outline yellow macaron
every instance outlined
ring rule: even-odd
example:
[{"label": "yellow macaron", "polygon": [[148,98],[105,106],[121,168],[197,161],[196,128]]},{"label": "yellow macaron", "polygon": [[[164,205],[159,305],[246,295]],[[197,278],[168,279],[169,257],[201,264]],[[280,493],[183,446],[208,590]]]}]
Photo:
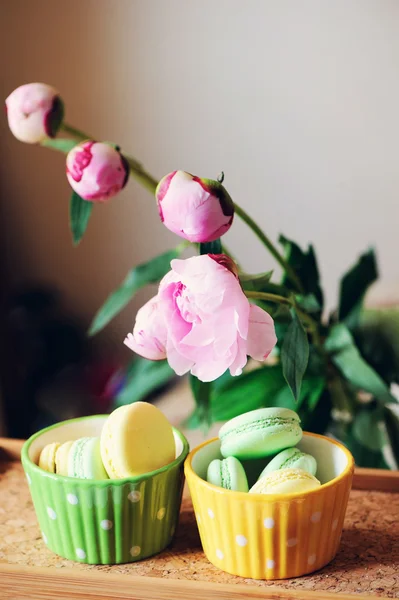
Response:
[{"label": "yellow macaron", "polygon": [[292,469],[283,469],[269,473],[257,481],[250,490],[250,493],[267,494],[285,494],[302,493],[310,491],[320,487],[320,481],[315,477],[309,473],[301,469],[290,468]]},{"label": "yellow macaron", "polygon": [[156,470],[169,463],[175,459],[175,444],[173,430],[167,419],[160,410],[151,404],[143,402],[137,402],[132,404],[120,407],[111,413],[104,425],[101,436],[101,455],[104,466],[110,478],[118,478],[133,477]]},{"label": "yellow macaron", "polygon": [[52,442],[54,443],[47,444],[42,450],[40,454],[39,461],[39,467],[46,471],[52,473],[56,473],[56,453],[60,445],[58,442]]},{"label": "yellow macaron", "polygon": [[55,457],[56,467],[56,473],[64,476],[68,476],[68,471],[69,453],[74,441],[68,441],[58,446]]}]

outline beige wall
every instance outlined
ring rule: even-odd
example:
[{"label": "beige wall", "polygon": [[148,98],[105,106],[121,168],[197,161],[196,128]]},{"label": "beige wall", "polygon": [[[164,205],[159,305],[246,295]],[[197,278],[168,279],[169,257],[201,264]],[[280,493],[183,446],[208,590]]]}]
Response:
[{"label": "beige wall", "polygon": [[[390,0],[67,0],[0,0],[1,90],[3,98],[19,84],[31,81],[45,81],[59,88],[66,102],[67,120],[103,139],[111,139],[142,160],[157,177],[179,167],[210,178],[224,169],[229,192],[256,217],[273,239],[281,231],[305,244],[312,239],[318,249],[330,306],[334,304],[338,277],[361,249],[376,244],[385,281],[398,281],[399,165],[399,2]],[[173,244],[176,239],[160,225],[152,198],[133,181],[115,202],[97,208],[82,246],[73,250],[68,229],[68,191],[62,155],[16,142],[0,119],[2,220],[6,260],[17,278],[38,278],[56,283],[86,321],[133,264]],[[239,223],[225,239],[236,253],[241,253],[248,270],[268,270],[273,264],[244,226]],[[127,310],[107,332],[115,347],[131,325],[135,306]]]}]

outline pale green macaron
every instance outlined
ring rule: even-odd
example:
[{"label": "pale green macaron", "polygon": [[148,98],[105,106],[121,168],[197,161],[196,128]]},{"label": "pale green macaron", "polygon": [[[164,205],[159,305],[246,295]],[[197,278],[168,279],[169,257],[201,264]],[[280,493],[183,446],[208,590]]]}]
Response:
[{"label": "pale green macaron", "polygon": [[73,442],[68,454],[68,476],[83,479],[103,480],[109,478],[102,463],[100,449],[100,438],[96,437],[84,437],[78,439]]},{"label": "pale green macaron", "polygon": [[233,456],[240,459],[249,459],[269,456],[289,447],[295,446],[302,439],[302,430],[300,426],[300,418],[295,412],[289,409],[276,407],[259,409],[245,413],[232,419],[222,426],[219,433],[221,444],[221,454],[225,457]]},{"label": "pale green macaron", "polygon": [[229,457],[223,460],[215,459],[209,464],[207,472],[207,481],[212,484],[233,491],[248,492],[248,483],[245,471],[239,460],[233,457]]},{"label": "pale green macaron", "polygon": [[277,454],[268,464],[263,470],[259,476],[258,480],[260,479],[269,473],[282,469],[301,469],[309,473],[314,476],[316,475],[317,467],[316,459],[312,456],[301,451],[297,448],[289,448]]}]

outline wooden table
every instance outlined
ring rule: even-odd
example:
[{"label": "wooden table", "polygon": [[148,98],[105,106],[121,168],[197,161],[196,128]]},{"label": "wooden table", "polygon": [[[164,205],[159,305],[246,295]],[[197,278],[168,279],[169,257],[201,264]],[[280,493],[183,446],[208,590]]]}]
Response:
[{"label": "wooden table", "polygon": [[363,599],[373,596],[388,598],[399,597],[399,473],[360,469],[356,473],[347,513],[341,547],[335,560],[317,573],[296,579],[270,582],[241,579],[221,571],[208,562],[203,554],[189,496],[184,495],[180,524],[175,539],[169,548],[157,556],[134,564],[107,566],[84,565],[71,562],[51,553],[42,542],[24,474],[19,459],[21,441],[0,439],[0,598],[7,600],[53,600],[61,598],[92,600],[127,599],[150,600],[183,599],[208,600],[241,600],[255,598],[309,600],[315,599],[328,600],[338,596],[338,600]]}]

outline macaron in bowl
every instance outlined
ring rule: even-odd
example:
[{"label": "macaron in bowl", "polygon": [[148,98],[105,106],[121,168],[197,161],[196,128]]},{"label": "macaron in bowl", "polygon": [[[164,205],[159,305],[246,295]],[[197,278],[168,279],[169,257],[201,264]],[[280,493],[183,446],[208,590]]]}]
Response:
[{"label": "macaron in bowl", "polygon": [[[179,431],[173,428],[174,452],[170,462],[152,471],[118,479],[109,479],[98,458],[100,454],[99,439],[109,415],[97,415],[62,422],[40,431],[27,440],[23,447],[21,456],[44,543],[54,552],[65,558],[88,564],[117,564],[137,561],[162,551],[171,541],[177,526],[184,480],[183,464],[189,450],[187,440]],[[54,443],[44,454],[42,466],[49,467],[46,471],[38,465],[43,448]],[[84,460],[77,459],[82,454]]]},{"label": "macaron in bowl", "polygon": [[207,558],[217,567],[229,573],[247,578],[262,579],[280,579],[296,577],[318,570],[333,559],[338,550],[352,481],[354,466],[353,456],[342,444],[324,436],[303,432],[303,437],[297,445],[300,451],[314,457],[317,463],[317,479],[302,469],[288,469],[288,475],[283,475],[283,470],[270,472],[263,479],[271,480],[274,490],[263,488],[262,479],[255,484],[259,488],[247,493],[225,489],[207,481],[207,470],[211,462],[222,458],[220,438],[215,438],[205,442],[192,450],[185,461],[185,473],[192,499],[202,544]]}]

